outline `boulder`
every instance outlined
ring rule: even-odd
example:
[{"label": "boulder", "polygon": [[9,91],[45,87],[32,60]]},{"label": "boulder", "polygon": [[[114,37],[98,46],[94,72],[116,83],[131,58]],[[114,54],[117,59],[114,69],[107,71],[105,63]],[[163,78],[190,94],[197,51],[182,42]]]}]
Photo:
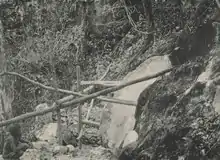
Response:
[{"label": "boulder", "polygon": [[122,148],[124,148],[132,144],[136,143],[138,139],[138,135],[136,131],[133,130],[129,132],[128,133],[125,138],[123,144]]},{"label": "boulder", "polygon": [[58,155],[52,158],[54,159],[51,160],[74,160],[76,159],[69,155]]},{"label": "boulder", "polygon": [[75,153],[73,152],[77,149],[75,147],[71,145],[67,145],[66,147],[68,148],[68,152],[71,153]]},{"label": "boulder", "polygon": [[33,146],[34,149],[41,150],[49,150],[50,148],[50,144],[48,142],[44,141],[39,141],[35,142],[32,142]]},{"label": "boulder", "polygon": [[41,141],[47,141],[49,143],[56,143],[57,133],[57,123],[51,123],[44,125],[44,127],[37,133],[36,137]]},{"label": "boulder", "polygon": [[68,147],[64,146],[57,145],[53,147],[53,155],[62,154],[67,154],[68,150]]}]

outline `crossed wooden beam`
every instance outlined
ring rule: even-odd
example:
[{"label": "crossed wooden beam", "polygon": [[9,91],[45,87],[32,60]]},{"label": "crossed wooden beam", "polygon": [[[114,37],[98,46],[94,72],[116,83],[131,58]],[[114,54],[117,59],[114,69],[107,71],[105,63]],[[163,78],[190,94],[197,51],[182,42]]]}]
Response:
[{"label": "crossed wooden beam", "polygon": [[[34,81],[24,76],[14,72],[4,72],[0,74],[0,76],[9,75],[17,76],[33,84],[41,87],[48,90],[53,91],[57,91],[63,93],[69,94],[69,96],[63,98],[58,100],[49,108],[39,111],[31,112],[15,117],[11,119],[0,122],[0,127],[1,127],[29,118],[37,116],[46,114],[47,113],[55,111],[58,109],[63,109],[68,107],[72,107],[77,104],[80,103],[93,99],[97,99],[109,102],[116,103],[124,104],[125,100],[113,99],[102,97],[99,96],[107,94],[113,92],[114,92],[130,85],[131,85],[144,81],[155,78],[159,76],[163,75],[173,70],[173,68],[170,68],[155,74],[154,75],[146,76],[128,82],[122,83],[119,85],[102,90],[89,95],[85,95],[80,93],[62,89],[56,89],[52,87],[43,85],[43,84]],[[83,124],[88,124],[96,126],[100,124],[99,123],[93,122],[87,120],[83,120]],[[80,96],[82,97],[78,98],[74,99],[73,95]],[[127,106],[130,103],[126,103]],[[132,101],[133,105],[135,104]]]}]

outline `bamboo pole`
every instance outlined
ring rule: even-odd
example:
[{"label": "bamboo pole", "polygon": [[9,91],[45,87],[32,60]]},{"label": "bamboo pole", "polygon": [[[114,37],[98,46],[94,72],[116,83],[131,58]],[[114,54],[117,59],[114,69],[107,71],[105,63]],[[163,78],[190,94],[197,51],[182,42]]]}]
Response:
[{"label": "bamboo pole", "polygon": [[4,119],[7,119],[5,120],[9,119],[9,117],[7,113],[5,107],[5,105],[2,94],[1,96],[1,100],[2,110],[4,115]]},{"label": "bamboo pole", "polygon": [[[80,103],[78,106],[78,133],[79,135],[82,128],[82,108],[80,107],[82,107]],[[80,91],[80,67],[78,64],[76,69],[77,77],[77,90]],[[80,138],[79,140],[79,149],[83,148],[82,147],[82,144]]]},{"label": "bamboo pole", "polygon": [[61,122],[62,124],[61,119],[60,105],[56,105],[57,109],[57,123],[58,127],[57,125],[58,140],[58,144],[61,145],[62,145],[62,126]]},{"label": "bamboo pole", "polygon": [[81,81],[81,85],[98,85],[106,87],[111,87],[119,85],[121,82],[122,81]]},{"label": "bamboo pole", "polygon": [[[76,99],[69,102],[63,101],[67,99],[66,97],[57,101],[58,104],[61,104],[60,109],[66,108],[70,106],[70,105],[73,106],[79,103],[81,103],[90,100],[103,94],[107,94],[121,89],[130,85],[132,85],[138,83],[161,76],[173,70],[173,68],[170,68],[153,75],[147,76],[130,81],[129,81],[118,86],[109,88],[92,94],[87,96]],[[0,122],[0,127],[19,121],[32,117],[46,114],[55,110],[56,110],[56,107],[55,102],[52,106],[52,107],[39,111],[31,112],[18,116],[6,121]],[[83,122],[83,123],[87,124],[84,122]]]},{"label": "bamboo pole", "polygon": [[86,120],[81,121],[83,122],[83,124],[89,125],[99,128],[100,124],[100,123],[92,121]]},{"label": "bamboo pole", "polygon": [[[55,91],[57,90],[57,92],[68,94],[72,94],[71,95],[63,98],[65,102],[66,101],[73,100],[74,98],[74,96],[72,95],[84,97],[87,96],[87,95],[76,92],[73,92],[73,91],[56,88],[49,86],[44,85],[38,82],[32,80],[22,75],[15,72],[2,72],[4,73],[0,73],[0,76],[9,75],[17,76],[33,84],[34,85],[38,86],[44,89],[51,91]],[[102,96],[99,96],[101,97],[95,97],[96,99],[107,102],[115,103],[119,104],[123,104],[127,105],[136,106],[136,102],[124,100],[122,100],[114,98],[115,99],[106,97]]]},{"label": "bamboo pole", "polygon": [[[94,99],[92,99],[90,105],[89,109],[88,109],[86,117],[86,121],[90,120],[89,119],[90,113],[92,108],[94,104]],[[83,125],[81,130],[77,138],[78,140],[82,138],[80,137],[82,137],[84,133],[85,125]]]},{"label": "bamboo pole", "polygon": [[[107,69],[103,75],[103,76],[99,78],[99,81],[102,81],[106,76],[110,70],[110,68],[112,64],[110,64],[107,68]],[[87,93],[92,90],[93,90],[95,86],[93,85],[90,86],[85,89],[84,89],[82,93]],[[82,82],[81,81],[81,83],[82,83]]]}]

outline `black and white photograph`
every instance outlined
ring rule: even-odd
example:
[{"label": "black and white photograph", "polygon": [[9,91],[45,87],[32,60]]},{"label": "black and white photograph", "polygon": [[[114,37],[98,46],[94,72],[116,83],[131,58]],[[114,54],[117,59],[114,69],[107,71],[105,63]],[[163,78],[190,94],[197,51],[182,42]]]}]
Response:
[{"label": "black and white photograph", "polygon": [[0,0],[0,160],[220,160],[220,0]]}]

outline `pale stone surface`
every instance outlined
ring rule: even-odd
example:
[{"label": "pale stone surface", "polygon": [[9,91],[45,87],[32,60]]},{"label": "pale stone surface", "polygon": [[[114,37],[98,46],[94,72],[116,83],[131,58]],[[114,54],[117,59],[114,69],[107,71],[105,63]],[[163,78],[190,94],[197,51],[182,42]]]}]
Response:
[{"label": "pale stone surface", "polygon": [[126,136],[124,140],[123,147],[124,148],[131,144],[135,144],[133,143],[137,142],[138,138],[138,133],[137,135],[136,131],[133,130],[129,132]]},{"label": "pale stone surface", "polygon": [[[102,133],[101,131],[102,136],[108,139],[110,148],[118,148],[120,145],[126,134],[133,129],[135,122],[134,113],[135,115],[135,106],[131,106],[118,104],[113,104],[113,105],[110,110],[110,121],[103,123],[103,121],[101,125]],[[148,59],[143,63],[134,71],[130,73],[125,77],[124,78],[123,82],[125,82],[146,76],[155,74],[171,67],[171,64],[169,60],[168,56],[156,56]],[[124,88],[115,93],[115,97],[118,98],[126,100],[137,101],[138,98],[140,93],[148,86],[152,84],[152,83],[156,81],[156,78],[150,80],[135,84]],[[105,127],[102,127],[102,125],[106,126],[105,125],[109,126],[106,131],[103,130]]]},{"label": "pale stone surface", "polygon": [[51,160],[74,160],[76,159],[69,155],[59,155],[55,157]]},{"label": "pale stone surface", "polygon": [[217,87],[216,89],[216,93],[214,98],[213,105],[214,108],[217,113],[220,114],[220,87]]},{"label": "pale stone surface", "polygon": [[36,135],[39,140],[42,141],[46,141],[50,143],[54,143],[56,142],[57,132],[57,123],[50,123],[48,124],[47,124],[41,129],[37,135]]},{"label": "pale stone surface", "polygon": [[40,150],[45,149],[49,149],[50,147],[49,143],[44,141],[38,141],[36,142],[32,142],[34,149]]},{"label": "pale stone surface", "polygon": [[39,150],[35,149],[28,149],[20,158],[20,160],[39,160],[40,158],[40,154]]},{"label": "pale stone surface", "polygon": [[68,152],[72,153],[76,150],[74,146],[70,145],[65,146],[68,148]]},{"label": "pale stone surface", "polygon": [[64,146],[56,145],[58,146],[54,146],[53,150],[53,154],[66,154],[68,151],[68,147]]},{"label": "pale stone surface", "polygon": [[200,74],[197,80],[199,82],[207,82],[209,79],[212,73],[212,70],[211,69],[213,65],[213,60],[209,62],[208,66],[207,66],[205,71]]}]

